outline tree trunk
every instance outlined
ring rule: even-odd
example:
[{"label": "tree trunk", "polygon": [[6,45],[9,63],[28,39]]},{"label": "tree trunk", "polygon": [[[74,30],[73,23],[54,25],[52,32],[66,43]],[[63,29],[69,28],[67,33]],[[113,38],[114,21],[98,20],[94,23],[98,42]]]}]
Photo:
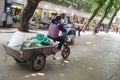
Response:
[{"label": "tree trunk", "polygon": [[99,8],[98,6],[92,15],[89,19],[86,25],[83,27],[82,32],[84,32],[87,26],[88,28],[89,24],[94,18],[101,7],[100,5]]},{"label": "tree trunk", "polygon": [[41,0],[28,0],[28,2],[26,6],[23,11],[21,22],[21,27],[18,29],[23,32],[28,32],[29,26],[29,21],[33,15],[35,10],[36,9],[38,5]]},{"label": "tree trunk", "polygon": [[101,19],[97,25],[94,29],[93,33],[95,33],[96,28],[98,28],[99,29],[101,24],[109,12],[113,4],[113,0],[111,0],[110,4],[106,7],[104,15]]},{"label": "tree trunk", "polygon": [[119,9],[115,11],[107,27],[106,31],[108,34],[108,31],[112,24],[114,18],[119,10]]},{"label": "tree trunk", "polygon": [[101,24],[105,18],[107,14],[106,12],[103,17],[101,19],[97,25],[98,26],[100,27]]}]

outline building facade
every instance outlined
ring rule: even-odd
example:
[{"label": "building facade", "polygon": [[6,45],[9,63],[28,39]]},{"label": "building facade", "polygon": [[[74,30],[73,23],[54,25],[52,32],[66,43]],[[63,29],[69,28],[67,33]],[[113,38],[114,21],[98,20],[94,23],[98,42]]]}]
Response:
[{"label": "building facade", "polygon": [[[65,14],[66,16],[73,17],[73,18],[77,16],[87,18],[91,17],[90,16],[90,14],[82,12],[79,11],[71,8],[68,8],[58,5],[43,1],[41,1],[38,6],[39,7],[35,10],[35,14],[39,14],[41,17],[41,21],[44,22],[42,21],[49,22],[50,22],[52,18],[53,18],[57,15],[61,14]],[[27,3],[27,0],[7,0],[7,3],[10,3],[10,6],[6,9],[10,9],[10,8],[13,10],[9,10],[7,11],[11,11],[12,18],[13,17],[17,15],[20,15],[22,12],[24,8]],[[0,12],[3,13],[4,11],[5,4],[4,6],[5,3],[5,0],[3,1],[4,0],[0,0]]]}]

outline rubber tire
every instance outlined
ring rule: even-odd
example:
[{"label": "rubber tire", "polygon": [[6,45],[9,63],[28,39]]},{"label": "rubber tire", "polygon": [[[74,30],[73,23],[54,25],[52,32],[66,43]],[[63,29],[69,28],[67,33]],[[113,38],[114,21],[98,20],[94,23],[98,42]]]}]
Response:
[{"label": "rubber tire", "polygon": [[63,59],[67,59],[69,57],[70,53],[70,48],[68,47],[64,47],[66,48],[63,48],[62,52],[61,50],[61,55]]},{"label": "rubber tire", "polygon": [[22,62],[18,60],[14,58],[14,59],[17,63],[21,63]]},{"label": "rubber tire", "polygon": [[39,71],[43,69],[45,65],[46,61],[46,57],[42,54],[35,54],[32,59],[32,67],[35,71]]}]

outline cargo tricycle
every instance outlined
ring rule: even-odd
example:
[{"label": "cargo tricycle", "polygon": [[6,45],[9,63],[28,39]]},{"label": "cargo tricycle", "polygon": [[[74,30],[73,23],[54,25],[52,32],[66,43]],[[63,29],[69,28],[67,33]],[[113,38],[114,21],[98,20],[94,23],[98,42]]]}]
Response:
[{"label": "cargo tricycle", "polygon": [[[32,67],[35,71],[39,71],[39,70],[43,69],[46,63],[46,60],[47,56],[51,55],[55,55],[57,53],[56,49],[56,45],[50,45],[38,47],[30,48],[24,48],[20,51],[14,50],[16,49],[11,48],[6,45],[3,45],[4,48],[7,54],[14,58],[14,60],[18,63],[24,63],[31,62]],[[70,48],[67,43],[65,39],[65,42],[61,51],[61,56],[64,58],[62,59],[67,59],[70,54]]]}]

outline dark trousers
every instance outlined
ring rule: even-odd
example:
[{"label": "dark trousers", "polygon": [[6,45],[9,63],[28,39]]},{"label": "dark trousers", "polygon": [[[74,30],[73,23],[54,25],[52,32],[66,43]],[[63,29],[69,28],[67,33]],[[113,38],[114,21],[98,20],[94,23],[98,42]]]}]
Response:
[{"label": "dark trousers", "polygon": [[59,43],[57,47],[58,49],[62,49],[61,48],[64,43],[65,39],[63,36],[56,37],[58,38],[53,38],[49,36],[47,37],[50,38],[53,40],[55,41],[53,42],[58,41],[59,41]]},{"label": "dark trousers", "polygon": [[20,20],[16,18],[12,18],[13,22],[15,23],[20,22]]}]

